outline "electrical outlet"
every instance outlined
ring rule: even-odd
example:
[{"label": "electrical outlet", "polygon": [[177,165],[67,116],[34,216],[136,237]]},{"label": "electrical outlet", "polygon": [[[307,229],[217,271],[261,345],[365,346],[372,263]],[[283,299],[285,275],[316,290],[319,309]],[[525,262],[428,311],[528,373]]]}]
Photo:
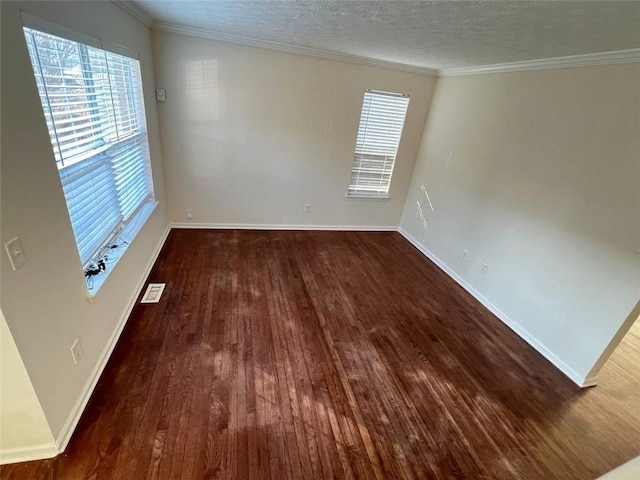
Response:
[{"label": "electrical outlet", "polygon": [[483,264],[481,268],[481,272],[482,274],[486,274],[487,271],[489,267],[487,264]]},{"label": "electrical outlet", "polygon": [[304,213],[310,213],[311,205],[309,204],[305,204],[304,207]]},{"label": "electrical outlet", "polygon": [[11,266],[14,271],[22,267],[26,262],[26,257],[23,250],[21,243],[18,237],[16,237],[11,240],[5,244],[5,249],[10,261]]},{"label": "electrical outlet", "polygon": [[465,249],[462,254],[461,258],[464,260],[467,260],[469,256],[469,251]]},{"label": "electrical outlet", "polygon": [[83,356],[83,352],[81,343],[79,338],[76,338],[71,347],[71,352],[74,363],[76,365],[79,363]]},{"label": "electrical outlet", "polygon": [[192,210],[188,209],[186,210],[185,211],[185,216],[187,220],[189,220],[193,219],[193,217]]}]

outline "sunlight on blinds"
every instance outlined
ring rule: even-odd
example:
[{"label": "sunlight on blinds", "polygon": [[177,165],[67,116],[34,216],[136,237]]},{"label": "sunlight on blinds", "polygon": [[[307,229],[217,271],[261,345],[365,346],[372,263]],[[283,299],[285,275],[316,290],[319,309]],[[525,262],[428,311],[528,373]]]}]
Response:
[{"label": "sunlight on blinds", "polygon": [[94,259],[100,249],[116,235],[143,203],[153,197],[140,68],[137,60],[25,27],[25,36],[63,190],[81,261],[84,265]]},{"label": "sunlight on blinds", "polygon": [[397,152],[402,132],[409,101],[409,97],[405,95],[366,90],[364,97],[348,193],[350,195],[387,196]]}]

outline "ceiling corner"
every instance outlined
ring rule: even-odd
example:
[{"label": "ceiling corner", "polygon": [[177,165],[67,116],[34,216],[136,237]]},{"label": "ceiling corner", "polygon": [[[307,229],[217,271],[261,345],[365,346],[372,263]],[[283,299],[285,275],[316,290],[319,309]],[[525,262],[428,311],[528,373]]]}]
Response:
[{"label": "ceiling corner", "polygon": [[144,25],[150,28],[153,23],[153,19],[144,12],[131,1],[117,0],[111,0],[113,4],[114,4]]}]

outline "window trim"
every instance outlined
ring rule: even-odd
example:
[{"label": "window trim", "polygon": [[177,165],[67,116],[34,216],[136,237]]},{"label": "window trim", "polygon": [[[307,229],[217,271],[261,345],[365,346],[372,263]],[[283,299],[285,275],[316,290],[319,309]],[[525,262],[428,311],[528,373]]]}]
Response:
[{"label": "window trim", "polygon": [[96,48],[101,49],[118,55],[125,56],[140,61],[140,57],[139,53],[124,46],[110,43],[92,35],[69,29],[65,27],[48,21],[21,10],[21,14],[24,27],[62,38]]},{"label": "window trim", "polygon": [[[125,48],[107,43],[95,37],[70,30],[22,12],[23,29],[29,52],[30,61],[39,92],[40,101],[50,138],[50,143],[58,172],[70,221],[83,221],[82,216],[90,213],[103,219],[103,210],[86,204],[69,203],[67,187],[77,190],[81,194],[91,189],[87,182],[94,181],[91,171],[103,166],[111,171],[112,181],[104,187],[114,195],[120,218],[117,225],[109,231],[85,262],[81,256],[89,251],[81,250],[83,242],[90,241],[92,232],[77,238],[74,230],[74,247],[79,255],[83,275],[88,265],[103,258],[109,267],[94,277],[85,277],[88,297],[94,297],[106,279],[159,204],[155,199],[150,146],[146,120],[146,111],[141,63],[137,54]],[[33,33],[54,36],[75,45],[77,57],[75,61],[81,65],[82,85],[75,87],[84,89],[82,102],[86,103],[89,112],[104,108],[99,103],[97,91],[94,86],[95,67],[90,59],[89,49],[101,50],[109,77],[105,88],[112,100],[112,116],[108,121],[113,127],[95,131],[93,126],[84,127],[84,131],[95,135],[96,141],[83,152],[80,140],[90,137],[77,137],[78,153],[61,150],[60,144],[62,140],[72,145],[75,141],[73,135],[58,133],[55,115],[60,115],[59,111],[54,111],[49,96],[51,88],[56,94],[56,82],[50,83],[45,76],[46,72],[40,62],[40,52],[32,50]],[[127,107],[120,107],[113,99],[116,92],[122,96],[126,92],[124,101]],[[74,165],[83,163],[95,159],[96,165],[78,166],[78,172],[73,171]],[[121,83],[113,84],[109,62],[115,62],[114,78]],[[76,187],[72,184],[74,177],[81,181]],[[75,119],[69,126],[78,124]],[[81,175],[80,170],[89,168]],[[70,223],[75,230],[75,223]],[[114,260],[109,261],[107,255]],[[110,217],[104,217],[107,222]]]},{"label": "window trim", "polygon": [[348,193],[344,195],[347,200],[351,200],[378,201],[388,201],[392,199],[391,195],[386,195],[378,194],[374,195],[363,193]]},{"label": "window trim", "polygon": [[[366,89],[363,95],[360,117],[359,121],[355,148],[352,160],[349,182],[347,189],[346,198],[352,200],[378,200],[385,201],[391,199],[390,192],[393,175],[407,117],[410,95],[401,93],[383,91],[370,89]],[[390,114],[384,120],[385,123],[391,122],[395,124],[395,128],[399,128],[397,135],[397,141],[392,154],[358,152],[360,147],[358,142],[362,136],[365,141],[367,133],[366,130],[370,125],[369,118],[371,111],[371,103],[381,97],[389,97],[407,99],[403,106],[399,101],[395,108],[403,108],[403,114],[401,122],[398,122],[398,118],[393,118],[395,114]],[[391,162],[391,166],[388,172],[389,179],[384,191],[368,191],[364,188],[360,190],[357,189],[357,184],[353,182],[354,172],[358,169],[362,169],[362,163],[366,156],[373,157],[385,157],[385,164],[388,157],[392,158]],[[379,173],[381,187],[385,174],[385,166],[383,166]],[[392,144],[388,143],[385,147],[389,149]],[[361,131],[364,125],[365,131]]]}]

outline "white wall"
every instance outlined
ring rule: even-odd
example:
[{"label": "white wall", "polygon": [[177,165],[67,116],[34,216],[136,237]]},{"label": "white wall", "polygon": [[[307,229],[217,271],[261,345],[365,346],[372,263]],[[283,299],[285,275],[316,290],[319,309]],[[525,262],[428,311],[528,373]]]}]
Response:
[{"label": "white wall", "polygon": [[20,455],[25,451],[34,452],[43,456],[54,456],[57,452],[57,447],[32,386],[27,373],[2,313],[0,310],[0,426],[0,464],[9,461],[18,461],[24,458]]},{"label": "white wall", "polygon": [[[533,342],[574,378],[584,379],[640,297],[640,103],[640,64],[632,64],[487,75],[440,79],[436,88],[401,224],[404,230],[503,313]],[[471,253],[467,261],[460,259],[465,248]],[[483,262],[490,266],[485,276],[480,271]],[[418,201],[424,212],[424,223],[418,213]],[[432,211],[422,189],[428,193],[433,207]]]},{"label": "white wall", "polygon": [[[164,202],[164,193],[156,107],[153,97],[153,71],[150,31],[110,2],[2,2],[1,81],[2,92],[1,244],[17,235],[21,239],[28,263],[16,272],[11,270],[3,248],[1,255],[1,305],[7,322],[53,434],[59,442],[66,434],[65,423],[70,420],[92,380],[109,340],[116,331],[156,246],[168,225]],[[155,192],[160,204],[98,293],[93,304],[88,302],[80,263],[22,31],[20,10],[76,31],[94,35],[108,42],[122,45],[139,52],[141,60]],[[69,348],[76,337],[80,337],[84,350],[84,359],[75,367]]]},{"label": "white wall", "polygon": [[[217,42],[212,40],[153,32],[157,87],[166,88],[167,102],[158,105],[171,221],[185,222],[185,209],[193,210],[193,223],[328,225],[396,227],[399,222],[435,79],[430,77]],[[366,88],[411,94],[411,100],[388,202],[357,201],[345,199],[348,184],[363,94]],[[311,203],[311,214],[303,214],[304,203]]]},{"label": "white wall", "polygon": [[637,480],[640,476],[640,457],[637,457],[608,473],[599,478],[598,480]]}]

